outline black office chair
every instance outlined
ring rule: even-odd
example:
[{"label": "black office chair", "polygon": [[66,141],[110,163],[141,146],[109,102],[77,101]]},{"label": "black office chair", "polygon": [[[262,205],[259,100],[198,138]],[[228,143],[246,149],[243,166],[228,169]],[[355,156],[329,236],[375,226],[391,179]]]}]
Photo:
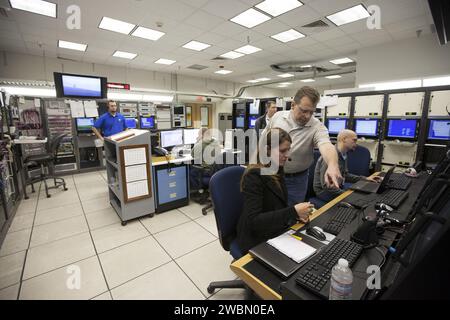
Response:
[{"label": "black office chair", "polygon": [[[49,189],[58,188],[62,185],[64,191],[68,190],[64,179],[55,175],[54,167],[58,157],[57,153],[62,140],[68,135],[66,134],[60,134],[52,139],[49,144],[49,151],[44,154],[30,156],[24,159],[25,166],[28,168],[35,166],[40,166],[41,170],[40,176],[35,178],[30,178],[26,183],[32,185],[32,189],[34,190],[33,184],[37,182],[44,182],[47,199],[51,197],[48,191]],[[49,187],[47,184],[47,179],[54,179],[54,186]],[[46,174],[45,168],[47,168],[47,172]]]},{"label": "black office chair", "polygon": [[358,145],[354,151],[348,152],[347,164],[348,166],[348,171],[353,174],[363,176],[370,176],[370,166],[371,158],[370,151],[366,147]]},{"label": "black office chair", "polygon": [[306,197],[306,199],[313,204],[314,204],[315,208],[318,209],[324,205],[327,204],[322,200],[318,198],[317,198],[313,188],[314,179],[315,167],[317,163],[317,162],[321,155],[319,151],[320,150],[314,150],[314,158],[313,162],[309,168],[308,171],[308,187]]}]

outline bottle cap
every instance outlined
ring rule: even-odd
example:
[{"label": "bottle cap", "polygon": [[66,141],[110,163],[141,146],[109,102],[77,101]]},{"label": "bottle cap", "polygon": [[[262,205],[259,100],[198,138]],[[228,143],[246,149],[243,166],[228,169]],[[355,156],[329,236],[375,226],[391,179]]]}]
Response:
[{"label": "bottle cap", "polygon": [[338,264],[343,267],[348,267],[349,265],[348,261],[346,259],[342,259],[342,258],[338,260]]}]

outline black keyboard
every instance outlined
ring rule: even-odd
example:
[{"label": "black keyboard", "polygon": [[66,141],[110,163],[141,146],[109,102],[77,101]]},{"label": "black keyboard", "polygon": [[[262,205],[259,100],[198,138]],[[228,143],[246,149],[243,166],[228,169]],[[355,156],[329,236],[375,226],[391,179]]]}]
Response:
[{"label": "black keyboard", "polygon": [[408,177],[403,174],[398,174],[400,175],[391,176],[389,183],[389,188],[394,189],[403,190],[407,190],[411,184],[411,178]]},{"label": "black keyboard", "polygon": [[408,196],[409,195],[407,191],[391,189],[382,193],[376,200],[376,202],[386,204],[394,208],[398,208]]},{"label": "black keyboard", "polygon": [[336,238],[315,255],[299,270],[297,274],[296,283],[301,286],[324,298],[328,299],[331,279],[331,273],[332,269],[337,263],[339,259],[344,258],[349,262],[349,267],[352,267],[362,253],[363,248],[362,246],[351,241]]},{"label": "black keyboard", "polygon": [[339,207],[337,212],[333,213],[331,218],[322,229],[326,232],[334,235],[338,235],[344,227],[350,223],[357,216],[358,210],[353,208]]}]

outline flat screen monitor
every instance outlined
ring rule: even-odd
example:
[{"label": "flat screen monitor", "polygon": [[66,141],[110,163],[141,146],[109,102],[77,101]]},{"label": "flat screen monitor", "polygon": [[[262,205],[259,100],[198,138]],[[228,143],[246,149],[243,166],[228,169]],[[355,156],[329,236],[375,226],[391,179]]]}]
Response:
[{"label": "flat screen monitor", "polygon": [[154,129],[155,127],[155,119],[152,115],[151,117],[141,117],[140,120],[140,128],[143,129]]},{"label": "flat screen monitor", "polygon": [[242,114],[241,116],[237,116],[236,119],[236,128],[244,128],[245,124],[245,118]]},{"label": "flat screen monitor", "polygon": [[136,128],[136,119],[134,118],[125,118],[125,121],[127,128],[134,129]]},{"label": "flat screen monitor", "polygon": [[414,119],[388,119],[387,129],[388,127],[386,138],[404,139],[411,140],[416,138],[416,132],[418,120]]},{"label": "flat screen monitor", "polygon": [[249,112],[252,115],[259,115],[259,102],[252,102],[254,103],[250,103]]},{"label": "flat screen monitor", "polygon": [[107,79],[104,77],[59,73],[54,72],[55,87],[57,94],[57,98],[64,98],[68,97],[73,98],[81,98],[102,99],[106,98],[107,94]]},{"label": "flat screen monitor", "polygon": [[226,131],[225,132],[225,138],[224,145],[224,149],[230,150],[233,149],[233,132],[232,130],[228,130]]},{"label": "flat screen monitor", "polygon": [[199,129],[184,129],[183,132],[183,138],[184,144],[195,144],[197,140],[199,133]]},{"label": "flat screen monitor", "polygon": [[450,119],[446,119],[448,120],[429,120],[429,124],[428,137],[429,140],[444,140],[449,141],[450,139]]},{"label": "flat screen monitor", "polygon": [[180,130],[161,131],[160,134],[160,141],[161,147],[165,148],[172,147],[180,145],[183,145],[183,131],[179,129]]},{"label": "flat screen monitor", "polygon": [[249,128],[255,128],[255,126],[256,120],[259,118],[256,116],[250,116],[249,119]]},{"label": "flat screen monitor", "polygon": [[176,115],[184,115],[185,111],[185,107],[183,106],[175,106],[173,109],[173,113]]},{"label": "flat screen monitor", "polygon": [[356,119],[355,122],[355,131],[358,136],[375,137],[379,136],[378,135],[378,126],[379,120],[377,119]]},{"label": "flat screen monitor", "polygon": [[92,128],[94,125],[94,118],[76,118],[76,123],[77,131],[81,133],[92,133]]},{"label": "flat screen monitor", "polygon": [[329,134],[335,135],[339,134],[340,131],[346,128],[347,123],[347,119],[328,119],[328,122],[327,120]]}]

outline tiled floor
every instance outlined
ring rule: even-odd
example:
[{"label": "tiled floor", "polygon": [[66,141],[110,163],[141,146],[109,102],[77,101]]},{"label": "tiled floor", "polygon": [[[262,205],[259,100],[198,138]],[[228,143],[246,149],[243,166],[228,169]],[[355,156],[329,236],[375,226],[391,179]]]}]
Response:
[{"label": "tiled floor", "polygon": [[43,190],[30,195],[30,199],[22,201],[0,251],[0,299],[97,299],[101,300],[122,299],[244,299],[244,291],[239,289],[221,290],[210,296],[205,289],[211,281],[236,279],[230,268],[231,256],[220,247],[213,212],[203,217],[200,205],[193,203],[188,206],[160,214],[152,218],[145,217],[122,226],[115,212],[108,203],[106,173],[101,171],[65,177],[69,191],[51,190],[52,198],[46,198]]}]

